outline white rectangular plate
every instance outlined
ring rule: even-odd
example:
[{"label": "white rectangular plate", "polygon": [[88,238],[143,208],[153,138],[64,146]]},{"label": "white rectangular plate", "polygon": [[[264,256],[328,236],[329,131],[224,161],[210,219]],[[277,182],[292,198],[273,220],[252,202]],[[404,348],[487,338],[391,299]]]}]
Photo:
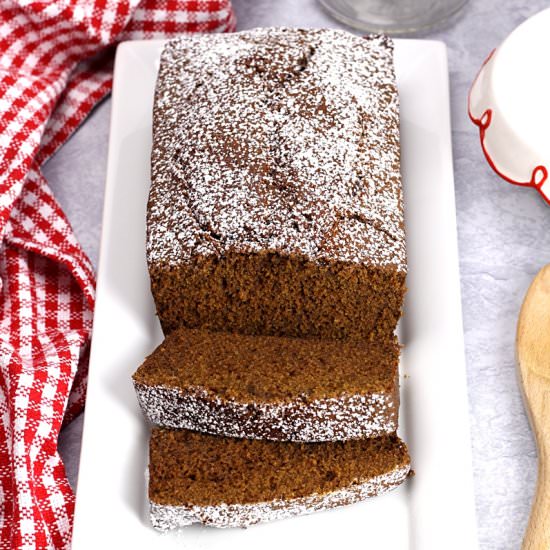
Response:
[{"label": "white rectangular plate", "polygon": [[149,429],[139,412],[130,375],[162,338],[151,295],[145,257],[145,220],[149,178],[152,100],[162,42],[130,42],[119,45],[116,61],[108,167],[90,371],[73,540],[73,550],[108,548],[253,549],[366,547],[374,549],[471,550],[477,548],[473,501],[469,429],[462,329],[449,112],[448,76],[445,46],[438,42],[397,40],[395,58],[401,104],[402,170],[404,180],[409,271],[405,311],[400,330],[404,347],[401,364],[402,384],[401,435],[409,444],[416,476],[394,492],[353,506],[250,528],[223,530],[193,526],[176,534],[160,535],[151,528],[147,516],[145,473]]}]

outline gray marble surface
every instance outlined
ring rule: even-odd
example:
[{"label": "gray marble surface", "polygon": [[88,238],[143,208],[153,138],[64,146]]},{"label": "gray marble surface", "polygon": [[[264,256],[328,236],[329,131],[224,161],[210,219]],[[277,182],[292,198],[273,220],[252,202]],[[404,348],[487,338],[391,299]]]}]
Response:
[{"label": "gray marble surface", "polygon": [[[514,343],[517,316],[525,291],[538,269],[550,260],[550,211],[533,191],[510,186],[497,178],[482,157],[475,128],[468,120],[466,106],[468,88],[483,59],[525,18],[548,6],[544,0],[471,0],[453,26],[424,35],[445,42],[448,48],[450,70],[453,138],[462,295],[477,515],[481,549],[518,549],[527,519],[536,477],[536,452],[518,389],[515,370]],[[95,265],[98,255],[109,126],[110,104],[108,100],[98,106],[86,122],[46,167],[45,171],[57,197],[65,209],[82,244]],[[234,0],[239,29],[269,25],[340,26],[325,15],[314,0]],[[80,417],[62,432],[60,446],[71,482],[76,484],[82,423]]]}]

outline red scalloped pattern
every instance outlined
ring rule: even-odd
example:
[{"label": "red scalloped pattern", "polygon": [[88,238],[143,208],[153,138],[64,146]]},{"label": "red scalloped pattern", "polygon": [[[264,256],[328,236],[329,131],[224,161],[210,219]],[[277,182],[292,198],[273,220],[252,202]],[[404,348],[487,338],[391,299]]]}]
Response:
[{"label": "red scalloped pattern", "polygon": [[468,96],[468,114],[473,123],[479,127],[480,141],[482,150],[487,161],[496,174],[509,183],[515,185],[526,187],[531,187],[536,189],[547,204],[550,205],[550,197],[547,197],[542,190],[542,186],[548,178],[548,171],[545,166],[539,165],[534,168],[530,180],[525,182],[518,181],[506,176],[503,172],[499,170],[487,150],[485,144],[485,134],[491,123],[493,115],[493,110],[489,108],[484,111],[480,118],[474,117],[471,111],[471,90],[477,81],[482,70],[492,57],[496,50],[494,48],[491,52],[480,69],[473,83]]}]

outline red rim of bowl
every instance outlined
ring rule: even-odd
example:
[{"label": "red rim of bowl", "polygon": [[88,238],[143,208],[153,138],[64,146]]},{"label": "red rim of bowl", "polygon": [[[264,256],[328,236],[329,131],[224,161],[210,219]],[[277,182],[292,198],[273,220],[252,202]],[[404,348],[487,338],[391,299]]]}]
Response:
[{"label": "red rim of bowl", "polygon": [[539,165],[534,168],[530,180],[525,182],[515,180],[509,177],[499,170],[487,150],[485,143],[485,134],[492,121],[493,111],[491,108],[487,108],[479,118],[474,117],[471,110],[471,93],[483,69],[495,53],[496,49],[493,49],[483,63],[476,76],[468,94],[468,114],[472,122],[479,127],[480,142],[482,150],[487,161],[490,166],[497,175],[509,183],[514,185],[526,187],[531,187],[536,189],[548,205],[550,205],[550,198],[545,195],[541,189],[543,185],[548,178],[548,171],[545,166]]}]

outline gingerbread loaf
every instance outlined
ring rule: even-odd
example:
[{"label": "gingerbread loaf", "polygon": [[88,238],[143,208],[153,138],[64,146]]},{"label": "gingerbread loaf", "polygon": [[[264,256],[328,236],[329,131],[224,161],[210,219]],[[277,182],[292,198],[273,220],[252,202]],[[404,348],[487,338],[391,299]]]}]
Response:
[{"label": "gingerbread loaf", "polygon": [[398,103],[390,38],[379,36],[360,38],[339,30],[280,29],[256,29],[227,35],[187,35],[167,43],[162,54],[154,104],[153,125],[152,177],[147,216],[147,260],[158,314],[166,335],[181,326],[247,334],[379,341],[392,335],[401,311],[405,285],[406,263],[400,164]]},{"label": "gingerbread loaf", "polygon": [[189,431],[153,428],[150,445],[149,480],[150,513],[153,526],[162,531],[179,528],[197,522],[216,527],[244,527],[261,522],[289,517],[349,504],[389,491],[404,481],[410,473],[410,462],[406,445],[395,435],[369,439],[332,443],[288,443],[216,437]]},{"label": "gingerbread loaf", "polygon": [[400,350],[396,338],[376,344],[369,342],[352,342],[267,336],[253,336],[182,328],[172,332],[135,372],[133,379],[139,403],[145,415],[153,424],[174,428],[185,428],[222,436],[289,441],[330,441],[379,436],[396,432],[399,402],[398,362]]}]

